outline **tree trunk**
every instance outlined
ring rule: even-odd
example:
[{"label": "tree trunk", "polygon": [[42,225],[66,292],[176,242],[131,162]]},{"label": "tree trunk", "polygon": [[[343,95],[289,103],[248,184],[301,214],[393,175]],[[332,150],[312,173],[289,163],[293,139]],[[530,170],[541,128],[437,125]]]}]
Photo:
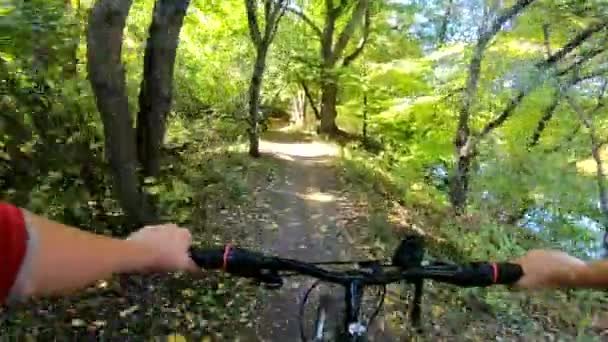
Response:
[{"label": "tree trunk", "polygon": [[447,39],[447,35],[448,27],[452,14],[453,2],[453,0],[448,0],[446,6],[445,13],[442,19],[438,34],[438,46],[442,46],[445,45]]},{"label": "tree trunk", "polygon": [[135,225],[141,225],[156,222],[157,218],[146,193],[142,191],[137,174],[138,165],[135,136],[131,115],[129,111],[126,91],[124,66],[121,61],[121,52],[125,22],[132,2],[131,0],[118,1],[108,0],[100,0],[95,3],[90,15],[87,37],[88,48],[87,52],[89,77],[103,123],[104,129],[106,157],[109,162],[113,180],[113,189],[130,222]]},{"label": "tree trunk", "polygon": [[[473,53],[469,66],[466,89],[463,98],[461,107],[459,111],[458,128],[454,139],[456,164],[450,177],[450,189],[449,193],[450,201],[456,214],[465,213],[468,191],[470,167],[474,157],[477,142],[471,134],[470,119],[477,94],[478,84],[481,72],[481,65],[487,46],[505,23],[529,6],[535,0],[518,0],[515,4],[496,18],[485,32],[481,32]],[[520,93],[508,106],[499,117],[486,125],[480,133],[481,137],[486,135],[505,121],[526,94]]]},{"label": "tree trunk", "polygon": [[291,118],[292,116],[291,122],[292,120],[294,126],[299,127],[303,127],[305,122],[306,98],[304,92],[301,90],[296,92],[292,99],[292,113]]},{"label": "tree trunk", "polygon": [[322,90],[321,109],[321,121],[319,131],[323,134],[327,134],[331,136],[336,136],[339,132],[338,128],[335,122],[337,116],[337,112],[336,108],[338,88],[335,77],[328,76],[323,82],[321,92]]},{"label": "tree trunk", "polygon": [[596,176],[598,187],[599,199],[601,212],[604,217],[605,222],[608,223],[608,192],[606,188],[605,181],[605,173],[602,162],[600,152],[601,145],[597,143],[596,138],[593,138],[593,143],[592,154],[594,159],[596,163],[597,170],[596,171]]},{"label": "tree trunk", "polygon": [[367,143],[368,135],[367,137],[368,128],[367,130],[368,122],[368,98],[367,91],[366,91],[363,96],[363,116],[362,131],[363,141]]},{"label": "tree trunk", "polygon": [[269,44],[262,43],[257,50],[255,63],[249,90],[249,124],[248,133],[250,142],[249,151],[249,155],[256,158],[260,156],[259,147],[258,117],[261,88],[262,88],[263,74],[265,69],[266,55],[268,50]]},{"label": "tree trunk", "polygon": [[166,128],[166,119],[171,107],[174,67],[180,32],[189,0],[174,1],[170,0],[157,0],[154,9],[153,18],[150,28],[144,58],[144,69],[139,98],[139,105],[140,109],[137,120],[137,137],[138,157],[144,175],[156,177],[160,175],[161,148]]},{"label": "tree trunk", "polygon": [[459,215],[465,212],[469,187],[470,168],[473,158],[473,153],[466,150],[466,146],[459,149],[460,153],[458,155],[457,161],[449,182],[449,194],[450,202],[456,214]]}]

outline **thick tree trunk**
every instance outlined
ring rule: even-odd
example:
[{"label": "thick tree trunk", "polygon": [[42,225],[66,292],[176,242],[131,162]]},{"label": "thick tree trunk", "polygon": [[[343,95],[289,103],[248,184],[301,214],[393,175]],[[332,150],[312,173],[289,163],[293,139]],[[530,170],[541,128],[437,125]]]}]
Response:
[{"label": "thick tree trunk", "polygon": [[257,49],[256,58],[249,91],[249,123],[248,134],[250,143],[249,148],[249,155],[256,158],[260,156],[259,147],[258,116],[260,99],[260,95],[262,87],[263,75],[265,68],[266,56],[269,44],[261,44],[261,46]]},{"label": "thick tree trunk", "polygon": [[338,87],[335,78],[329,77],[324,80],[322,86],[321,113],[321,120],[319,129],[320,133],[334,136],[338,134],[339,130],[335,122],[337,115],[336,105],[337,101]]},{"label": "thick tree trunk", "polygon": [[174,67],[180,32],[189,0],[174,1],[170,0],[158,0],[155,5],[144,57],[144,70],[139,99],[140,110],[138,114],[137,125],[137,136],[138,158],[141,164],[144,175],[157,177],[160,173],[161,148],[166,128],[166,119],[171,107]]},{"label": "thick tree trunk", "polygon": [[145,192],[141,188],[137,173],[138,164],[134,129],[126,93],[125,72],[121,59],[121,50],[125,23],[132,1],[98,0],[90,13],[87,40],[88,74],[104,126],[105,145],[106,155],[112,172],[113,184],[113,189],[121,205],[132,224],[139,225],[155,222],[157,218]]},{"label": "thick tree trunk", "polygon": [[466,209],[467,200],[469,188],[470,167],[474,156],[473,152],[467,150],[467,147],[460,147],[455,167],[449,181],[449,194],[450,202],[456,214],[460,215],[464,213]]}]

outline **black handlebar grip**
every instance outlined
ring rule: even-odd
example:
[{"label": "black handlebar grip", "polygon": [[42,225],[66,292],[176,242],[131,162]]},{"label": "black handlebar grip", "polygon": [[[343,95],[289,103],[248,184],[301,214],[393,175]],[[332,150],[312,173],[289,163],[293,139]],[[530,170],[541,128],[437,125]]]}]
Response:
[{"label": "black handlebar grip", "polygon": [[523,275],[523,271],[520,265],[511,263],[472,262],[465,266],[460,267],[460,269],[454,273],[448,274],[441,274],[431,277],[437,280],[457,285],[463,287],[483,287],[500,284],[509,285],[518,281]]},{"label": "black handlebar grip", "polygon": [[498,276],[496,280],[496,284],[500,284],[509,285],[516,283],[524,274],[522,267],[518,264],[503,262],[505,263],[497,263],[498,272]]},{"label": "black handlebar grip", "polygon": [[215,249],[201,250],[197,250],[190,248],[190,255],[192,259],[199,267],[207,269],[219,269],[223,267],[224,261],[224,249]]}]

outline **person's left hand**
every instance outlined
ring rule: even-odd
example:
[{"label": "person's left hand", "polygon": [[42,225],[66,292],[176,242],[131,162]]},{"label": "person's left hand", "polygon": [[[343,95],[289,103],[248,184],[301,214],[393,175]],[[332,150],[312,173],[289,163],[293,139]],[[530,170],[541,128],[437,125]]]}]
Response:
[{"label": "person's left hand", "polygon": [[159,272],[181,271],[196,272],[200,270],[192,260],[189,254],[189,249],[192,243],[192,237],[188,229],[179,227],[174,224],[164,224],[162,225],[148,226],[144,227],[130,235],[127,240],[133,243],[136,243],[148,249],[151,254],[151,260],[150,271]]},{"label": "person's left hand", "polygon": [[515,288],[528,289],[559,288],[559,287],[566,288],[576,285],[576,275],[581,273],[580,271],[587,266],[585,262],[564,252],[556,250],[531,250],[525,255],[514,261],[522,267],[524,275],[515,285]]}]

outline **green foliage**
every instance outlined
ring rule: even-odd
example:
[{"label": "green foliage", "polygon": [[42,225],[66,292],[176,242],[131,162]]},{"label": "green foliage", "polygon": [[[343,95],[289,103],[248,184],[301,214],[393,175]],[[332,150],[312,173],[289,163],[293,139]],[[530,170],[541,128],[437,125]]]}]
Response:
[{"label": "green foliage", "polygon": [[[561,248],[586,258],[596,256],[597,237],[608,214],[597,206],[597,166],[591,156],[591,132],[565,98],[569,95],[589,117],[602,140],[608,133],[607,96],[599,96],[607,76],[606,28],[597,32],[549,68],[540,67],[547,55],[555,54],[582,31],[608,18],[606,1],[539,0],[504,25],[484,52],[477,91],[472,101],[469,124],[477,133],[504,112],[522,90],[524,94],[506,120],[480,139],[471,168],[467,217],[458,219],[451,217],[447,198],[448,174],[454,162],[454,141],[480,25],[490,22],[515,1],[436,0],[432,1],[372,1],[372,25],[368,43],[359,58],[347,66],[337,65],[339,126],[356,137],[362,133],[364,112],[368,142],[347,144],[341,163],[345,179],[363,192],[379,194],[383,201],[425,213],[425,226],[438,240],[433,255],[467,259],[506,259],[535,247]],[[4,199],[59,220],[108,234],[123,234],[123,211],[112,196],[112,186],[104,149],[104,131],[86,73],[86,24],[93,1],[9,1],[0,2],[0,189]],[[225,209],[229,202],[247,199],[250,192],[247,175],[253,163],[242,155],[248,92],[254,52],[249,35],[243,0],[191,1],[181,32],[174,74],[173,102],[164,143],[162,176],[144,181],[165,219],[205,227],[212,224],[207,213]],[[312,104],[319,108],[321,77],[320,40],[310,27],[292,13],[285,14],[268,56],[261,104],[289,114],[302,97],[302,80],[311,90]],[[137,113],[144,51],[154,0],[133,1],[122,43],[130,112]],[[468,290],[449,293],[460,301],[468,295],[480,297],[525,329],[537,331],[543,327],[521,319],[539,299],[526,306],[503,290]],[[582,291],[568,300],[560,299],[558,303],[579,304],[573,317],[552,317],[563,326],[578,325],[580,335],[590,333],[588,313],[597,295]],[[382,240],[392,240],[391,222],[387,214],[378,208],[371,214],[371,227]],[[295,1],[320,28],[325,20],[326,1]],[[356,32],[346,51],[352,51],[362,37]],[[346,26],[346,14],[336,23],[337,34]],[[534,132],[540,133],[537,145],[530,145]],[[445,23],[446,35],[441,43],[441,28]],[[306,115],[313,115],[309,102]],[[458,320],[462,313],[449,313]],[[446,17],[448,3],[454,6]]]}]

